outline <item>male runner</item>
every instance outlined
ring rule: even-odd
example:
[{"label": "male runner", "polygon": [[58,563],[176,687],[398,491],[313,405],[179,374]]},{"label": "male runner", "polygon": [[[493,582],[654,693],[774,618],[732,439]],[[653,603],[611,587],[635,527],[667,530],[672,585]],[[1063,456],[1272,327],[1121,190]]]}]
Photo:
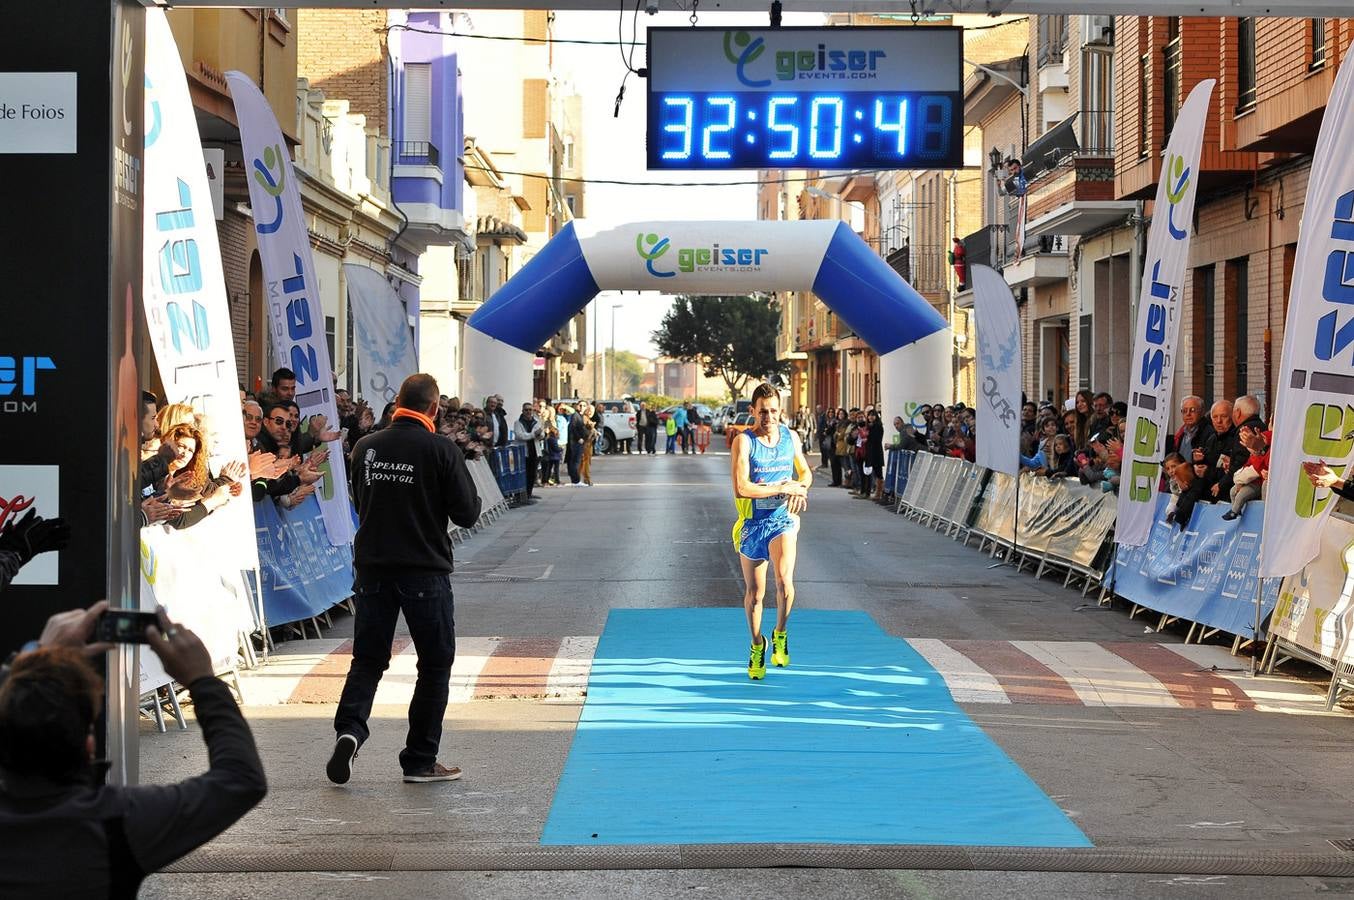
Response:
[{"label": "male runner", "polygon": [[[794,597],[793,577],[799,516],[807,506],[807,493],[813,477],[795,433],[780,423],[780,402],[777,388],[763,382],[752,393],[752,409],[757,425],[735,437],[732,450],[732,481],[739,517],[733,528],[733,540],[739,554],[745,585],[744,604],[752,639],[748,669],[749,679],[764,679],[768,651],[774,666],[787,667],[790,661],[786,628]],[[775,565],[777,593],[777,622],[769,645],[761,630],[767,560]]]}]

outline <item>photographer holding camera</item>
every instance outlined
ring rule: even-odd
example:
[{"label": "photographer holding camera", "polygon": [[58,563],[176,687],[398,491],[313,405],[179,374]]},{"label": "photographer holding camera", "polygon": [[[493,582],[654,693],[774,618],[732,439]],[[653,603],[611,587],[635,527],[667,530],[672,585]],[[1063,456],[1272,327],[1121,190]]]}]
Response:
[{"label": "photographer holding camera", "polygon": [[77,898],[134,897],[143,878],[217,836],[262,800],[267,790],[264,772],[251,733],[225,684],[215,677],[209,654],[195,633],[170,622],[162,610],[141,636],[171,677],[189,689],[209,755],[208,772],[177,784],[118,787],[103,784],[103,769],[94,761],[95,730],[103,700],[103,684],[89,660],[116,645],[90,642],[108,602],[102,600],[86,610],[73,610],[52,616],[33,650],[31,644],[0,668],[0,896],[8,898]]}]

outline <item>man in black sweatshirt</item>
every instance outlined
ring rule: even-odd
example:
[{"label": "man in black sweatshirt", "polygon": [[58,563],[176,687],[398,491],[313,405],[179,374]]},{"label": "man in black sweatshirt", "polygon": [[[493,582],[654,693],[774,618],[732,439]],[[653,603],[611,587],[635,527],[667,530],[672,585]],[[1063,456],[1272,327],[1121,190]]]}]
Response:
[{"label": "man in black sweatshirt", "polygon": [[402,611],[418,655],[418,676],[409,709],[409,731],[399,759],[405,782],[419,783],[456,780],[462,770],[437,762],[455,647],[453,600],[450,577],[454,565],[447,521],[463,527],[473,527],[481,512],[481,501],[462,454],[454,442],[437,433],[434,423],[441,395],[436,381],[428,374],[414,374],[402,383],[390,427],[363,437],[352,450],[351,495],[360,519],[354,542],[354,595],[357,603],[352,659],[335,718],[336,744],[325,771],[335,785],[348,782],[359,746],[369,737],[367,722],[380,679],[389,663],[397,619]]}]

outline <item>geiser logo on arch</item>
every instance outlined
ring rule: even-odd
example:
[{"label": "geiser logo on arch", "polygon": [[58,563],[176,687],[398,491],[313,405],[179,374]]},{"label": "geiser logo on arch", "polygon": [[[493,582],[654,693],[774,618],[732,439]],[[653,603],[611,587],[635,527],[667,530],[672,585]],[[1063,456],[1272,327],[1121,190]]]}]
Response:
[{"label": "geiser logo on arch", "polygon": [[722,272],[737,273],[759,272],[771,251],[766,247],[729,246],[716,242],[700,246],[683,246],[675,249],[675,258],[668,258],[669,252],[674,250],[671,239],[653,232],[640,231],[636,237],[636,252],[644,260],[647,273],[655,278],[672,278],[680,273],[691,274],[702,273],[717,274]]},{"label": "geiser logo on arch", "polygon": [[[874,48],[843,48],[830,46],[824,41],[812,47],[776,50],[772,55],[774,80],[784,82],[804,80],[873,80],[878,78],[879,61],[887,57],[885,50]],[[765,66],[758,66],[756,73],[749,68],[763,56],[767,48],[763,36],[754,38],[745,30],[723,32],[723,48],[725,57],[735,66],[738,80],[746,87],[765,88],[773,85],[773,79],[756,77]]]}]

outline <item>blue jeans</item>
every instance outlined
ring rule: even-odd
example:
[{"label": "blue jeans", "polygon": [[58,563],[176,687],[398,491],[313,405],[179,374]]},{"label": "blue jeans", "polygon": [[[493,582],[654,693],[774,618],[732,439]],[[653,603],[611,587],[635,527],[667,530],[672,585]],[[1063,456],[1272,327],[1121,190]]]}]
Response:
[{"label": "blue jeans", "polygon": [[667,434],[666,442],[665,453],[670,454],[674,454],[677,438],[677,433]]},{"label": "blue jeans", "polygon": [[367,725],[378,684],[389,663],[397,619],[402,611],[417,652],[417,678],[408,713],[409,725],[405,748],[398,757],[405,775],[427,769],[436,762],[449,690],[449,677],[455,653],[454,603],[449,575],[369,576],[357,573],[353,587],[356,608],[352,661],[342,692],[334,723],[336,734],[354,734],[360,746],[370,735]]}]

